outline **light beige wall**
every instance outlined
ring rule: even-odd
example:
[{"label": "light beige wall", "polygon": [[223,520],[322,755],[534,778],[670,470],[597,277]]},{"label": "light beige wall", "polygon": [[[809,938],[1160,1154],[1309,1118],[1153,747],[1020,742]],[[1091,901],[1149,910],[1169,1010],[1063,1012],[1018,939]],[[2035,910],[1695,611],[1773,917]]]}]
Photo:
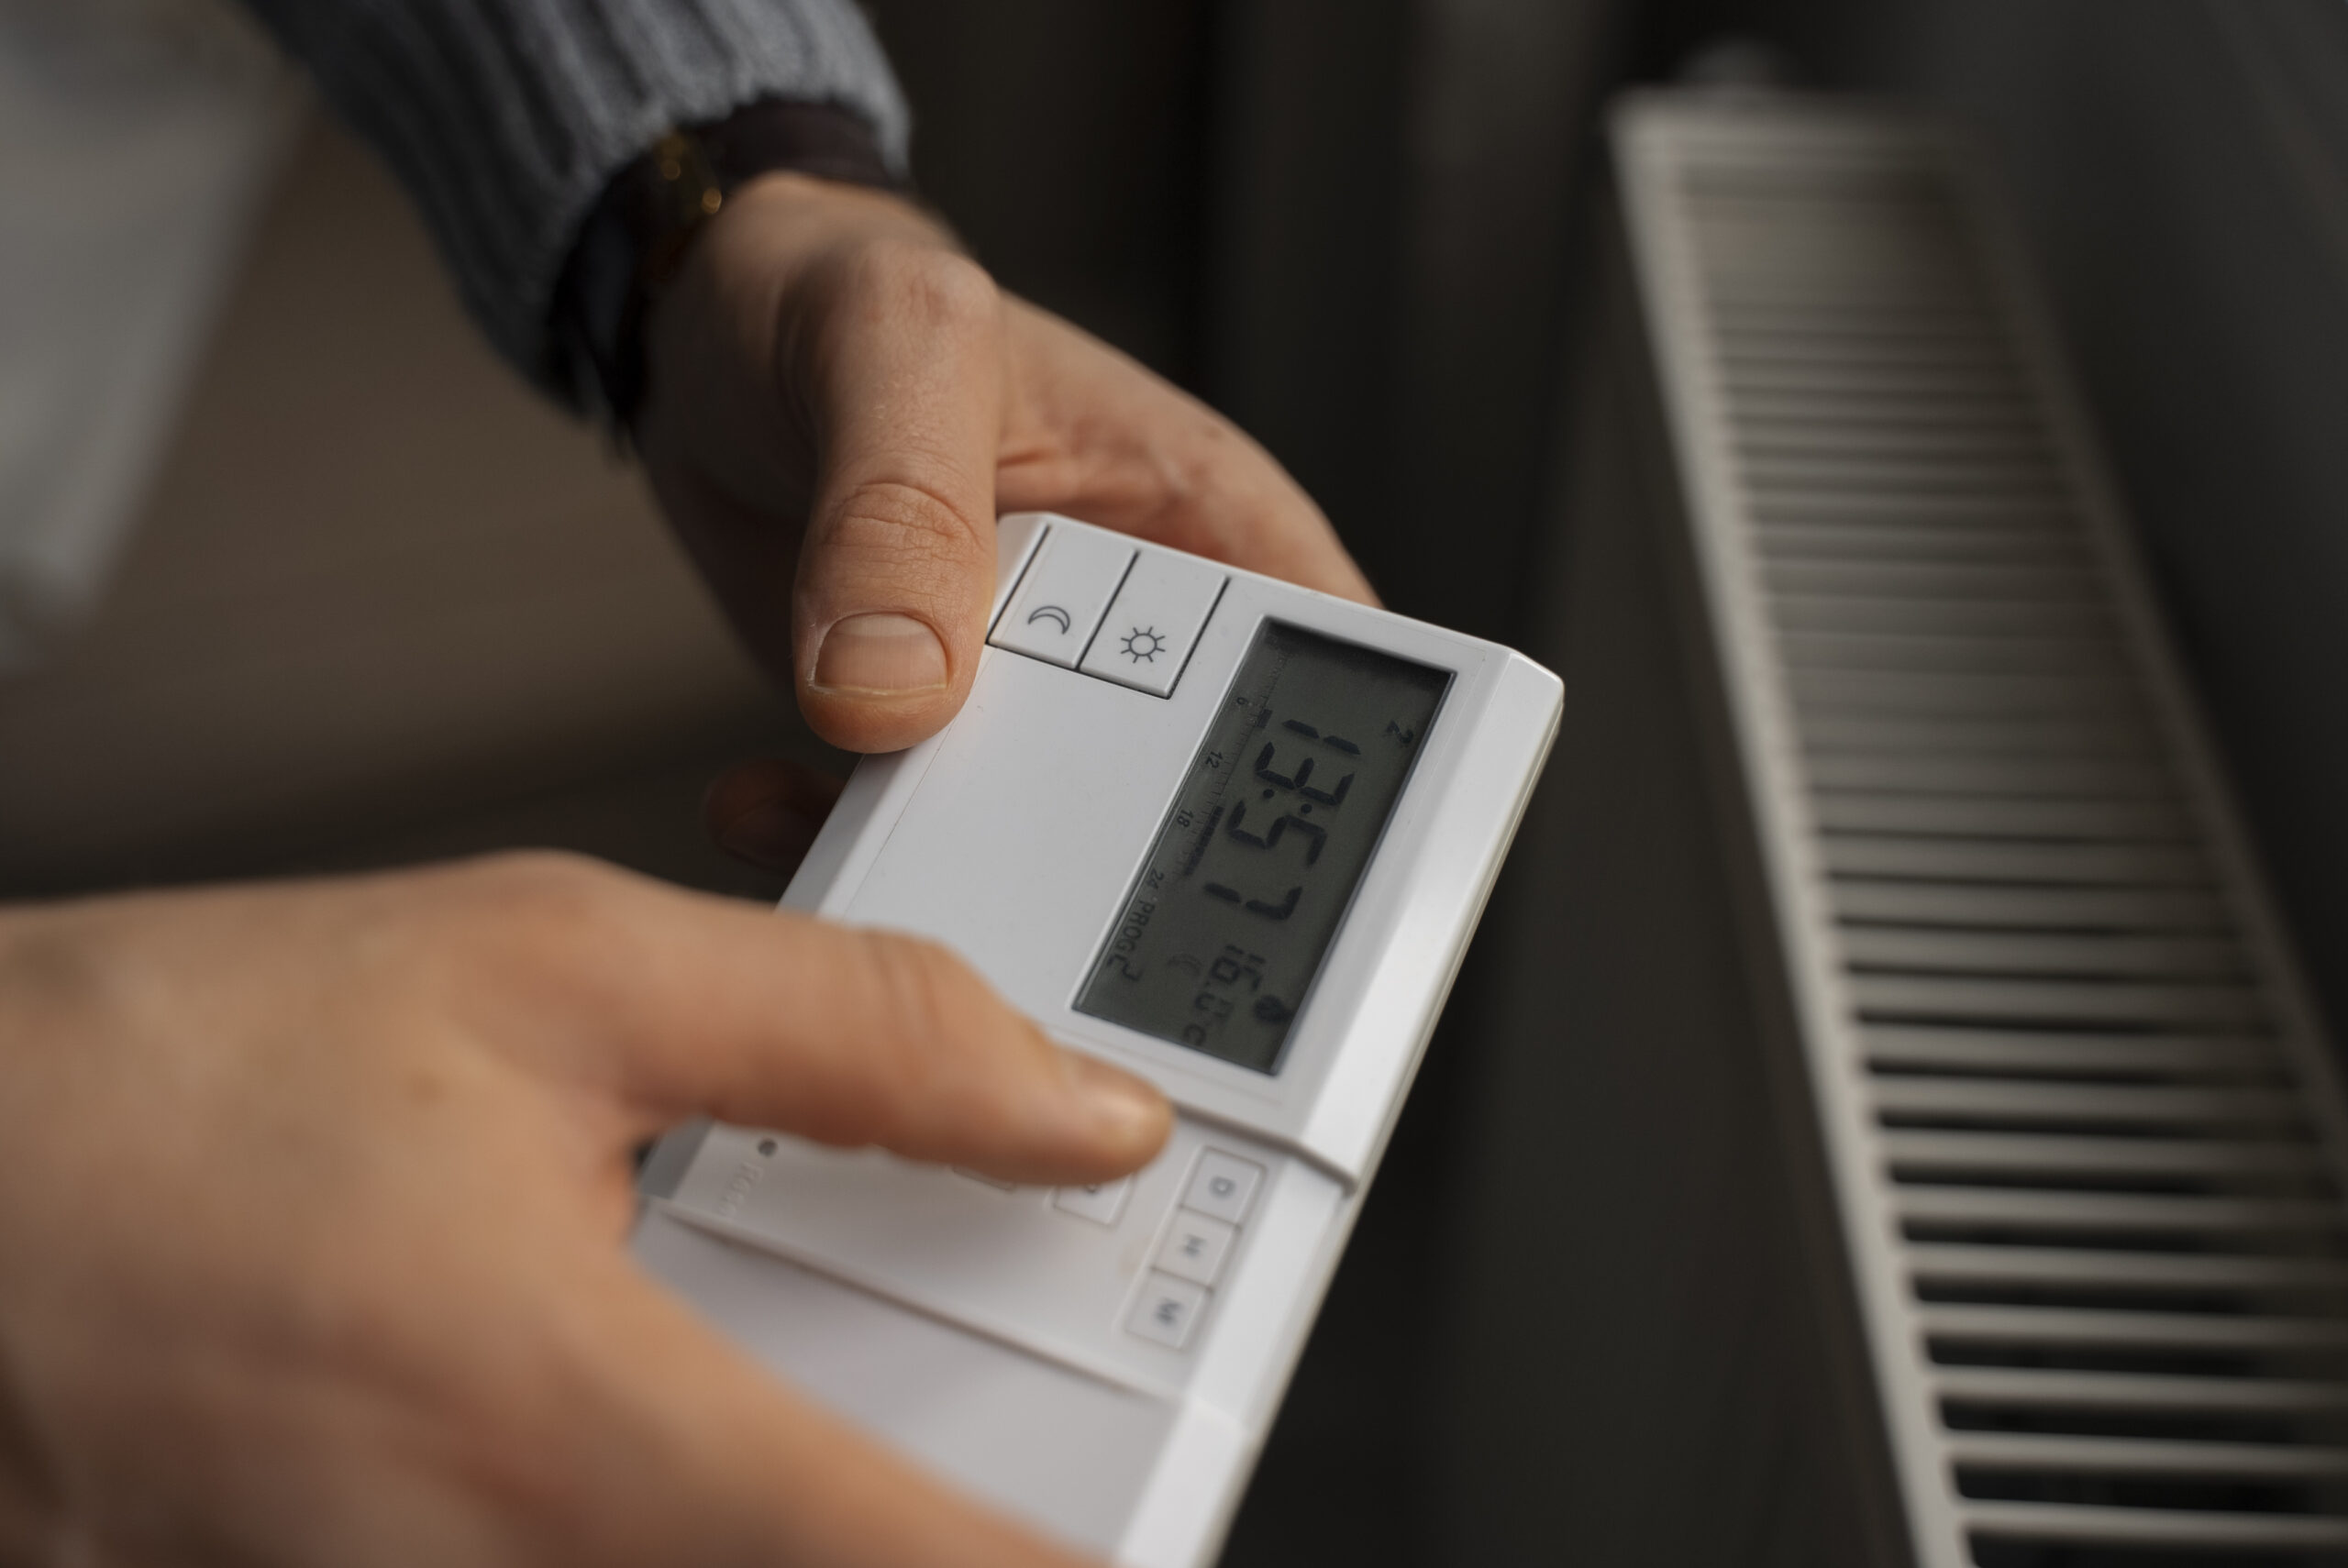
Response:
[{"label": "light beige wall", "polygon": [[[140,532],[99,615],[46,667],[0,684],[0,889],[57,889],[273,867],[375,842],[436,849],[535,836],[523,800],[685,770],[734,750],[806,745],[729,638],[637,482],[595,432],[551,412],[488,353],[462,316],[403,197],[364,153],[323,124],[305,133],[219,328]],[[640,809],[692,813],[681,784]],[[476,831],[435,825],[467,819],[497,824]]]}]

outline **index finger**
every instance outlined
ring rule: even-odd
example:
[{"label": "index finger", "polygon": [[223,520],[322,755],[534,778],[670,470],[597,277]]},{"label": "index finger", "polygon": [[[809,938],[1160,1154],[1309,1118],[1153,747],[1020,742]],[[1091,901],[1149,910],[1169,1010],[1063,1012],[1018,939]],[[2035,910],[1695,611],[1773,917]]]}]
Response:
[{"label": "index finger", "polygon": [[1162,1095],[1142,1079],[1056,1044],[945,948],[909,936],[848,927],[671,888],[618,872],[554,862],[476,867],[470,875],[504,878],[499,913],[524,903],[551,918],[494,925],[535,934],[480,937],[506,943],[496,960],[534,996],[561,997],[571,1010],[559,1037],[595,1043],[588,1055],[560,1055],[565,1070],[596,1072],[631,1141],[696,1115],[783,1131],[836,1145],[880,1145],[913,1159],[969,1166],[1015,1181],[1054,1184],[1106,1180],[1136,1169],[1162,1147],[1173,1116]]}]

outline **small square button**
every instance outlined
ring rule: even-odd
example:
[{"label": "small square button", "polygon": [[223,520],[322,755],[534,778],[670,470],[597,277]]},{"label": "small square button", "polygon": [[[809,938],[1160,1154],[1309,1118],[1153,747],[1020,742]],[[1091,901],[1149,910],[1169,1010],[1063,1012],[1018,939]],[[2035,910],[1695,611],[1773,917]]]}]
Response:
[{"label": "small square button", "polygon": [[1238,1232],[1231,1224],[1185,1209],[1177,1211],[1155,1261],[1159,1270],[1203,1286],[1215,1285]]},{"label": "small square button", "polygon": [[1244,1222],[1265,1172],[1259,1165],[1212,1148],[1202,1154],[1182,1198],[1182,1207],[1236,1226]]},{"label": "small square button", "polygon": [[1170,694],[1227,580],[1227,574],[1194,558],[1146,549],[1132,568],[1080,666],[1081,671],[1161,697]]},{"label": "small square button", "polygon": [[1159,1273],[1148,1275],[1125,1326],[1128,1332],[1180,1351],[1186,1346],[1210,1297],[1210,1292],[1197,1285]]},{"label": "small square button", "polygon": [[1055,1209],[1105,1226],[1113,1226],[1131,1190],[1131,1178],[1123,1178],[1113,1182],[1059,1188],[1055,1194],[1053,1202]]},{"label": "small square button", "polygon": [[1075,668],[1111,600],[1124,580],[1137,550],[1132,543],[1098,531],[1055,525],[1045,538],[995,627],[991,642],[1067,668]]}]

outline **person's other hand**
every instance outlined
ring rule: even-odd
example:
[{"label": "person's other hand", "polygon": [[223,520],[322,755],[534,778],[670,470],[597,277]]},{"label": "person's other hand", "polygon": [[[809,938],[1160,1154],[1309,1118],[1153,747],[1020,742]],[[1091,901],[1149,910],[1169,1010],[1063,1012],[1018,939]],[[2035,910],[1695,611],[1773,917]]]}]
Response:
[{"label": "person's other hand", "polygon": [[648,324],[648,395],[636,425],[639,448],[657,494],[739,631],[771,673],[792,685],[815,732],[850,751],[895,750],[936,732],[959,709],[974,672],[994,582],[997,513],[1048,509],[1365,602],[1371,591],[1317,508],[1262,449],[1220,416],[1077,328],[1000,291],[936,225],[906,202],[881,193],[780,173],[745,185],[710,225]]},{"label": "person's other hand", "polygon": [[632,1146],[697,1112],[1038,1182],[1103,1180],[1143,1164],[1168,1130],[1166,1104],[1139,1081],[1058,1050],[941,949],[677,891],[582,863],[537,856],[358,880],[124,898],[0,912],[0,1561],[97,1564],[524,1564],[1064,1565],[1068,1556],[944,1491],[764,1375],[629,1262]]}]

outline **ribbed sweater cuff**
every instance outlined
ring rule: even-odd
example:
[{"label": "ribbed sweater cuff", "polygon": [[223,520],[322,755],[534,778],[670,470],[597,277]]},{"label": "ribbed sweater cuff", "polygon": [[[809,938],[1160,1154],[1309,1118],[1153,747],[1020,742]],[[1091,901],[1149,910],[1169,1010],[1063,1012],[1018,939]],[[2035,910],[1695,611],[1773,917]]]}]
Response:
[{"label": "ribbed sweater cuff", "polygon": [[282,42],[307,64],[338,114],[382,156],[412,193],[443,251],[465,303],[498,348],[534,380],[576,404],[570,363],[550,343],[548,326],[556,283],[582,222],[610,178],[672,126],[713,121],[765,96],[838,105],[870,122],[892,171],[903,174],[910,116],[876,38],[850,0],[251,0]]}]

